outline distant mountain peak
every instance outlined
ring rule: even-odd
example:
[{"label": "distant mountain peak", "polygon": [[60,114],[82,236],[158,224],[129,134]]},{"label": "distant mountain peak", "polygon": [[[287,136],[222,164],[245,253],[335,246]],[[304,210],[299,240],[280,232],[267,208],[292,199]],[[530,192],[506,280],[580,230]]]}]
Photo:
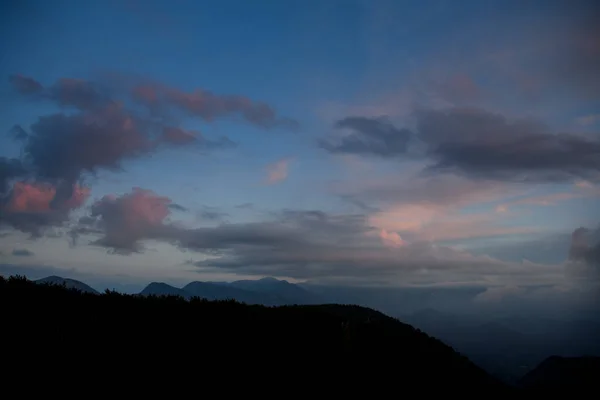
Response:
[{"label": "distant mountain peak", "polygon": [[286,282],[286,283],[288,282],[284,280],[280,280],[273,277],[266,277],[259,279],[259,281],[264,282]]},{"label": "distant mountain peak", "polygon": [[145,296],[149,296],[153,295],[158,296],[180,296],[186,298],[190,297],[189,293],[182,289],[173,286],[163,282],[150,282],[140,293],[140,295]]},{"label": "distant mountain peak", "polygon": [[53,275],[33,281],[38,284],[64,285],[70,289],[75,289],[84,292],[88,293],[99,294],[100,293],[88,285],[80,281],[74,279],[61,277],[59,276]]}]

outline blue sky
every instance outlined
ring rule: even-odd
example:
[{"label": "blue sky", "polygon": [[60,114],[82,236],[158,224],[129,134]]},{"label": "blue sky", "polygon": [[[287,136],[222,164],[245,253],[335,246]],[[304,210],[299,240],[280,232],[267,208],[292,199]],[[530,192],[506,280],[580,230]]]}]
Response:
[{"label": "blue sky", "polygon": [[[3,263],[30,268],[44,266],[121,281],[183,281],[271,275],[289,279],[399,285],[464,283],[503,286],[549,283],[562,287],[573,285],[572,272],[585,282],[596,280],[600,185],[600,86],[597,75],[600,52],[593,2],[433,1],[82,1],[28,1],[2,6],[1,76],[0,157],[20,159],[29,173],[8,175],[2,202],[0,250]],[[145,136],[151,120],[153,129],[179,128],[205,138],[111,159],[116,171],[99,162],[84,171],[70,161],[100,156],[101,150],[87,148],[83,123],[68,136],[64,125],[52,133],[39,128],[45,144],[29,159],[37,118],[59,113],[76,118],[112,121],[125,136],[132,122],[136,133]],[[58,196],[53,200],[40,191],[41,184],[57,192],[76,183],[90,192],[74,204],[57,209]],[[160,105],[133,96],[140,86],[162,98]],[[82,105],[79,89],[93,85],[94,106]],[[8,133],[17,123],[29,134],[23,144]],[[207,146],[224,136],[236,146]],[[64,162],[64,168],[51,178],[45,170]],[[107,100],[120,102],[119,111],[109,111]],[[95,219],[84,226],[79,217],[88,215]],[[565,250],[540,253],[549,245]],[[261,113],[257,122],[243,113]],[[584,226],[585,240],[573,233]],[[117,135],[109,149],[121,146]],[[28,249],[32,255],[22,256],[18,249]],[[37,82],[29,92],[23,84]],[[276,114],[266,115],[262,103]],[[77,231],[77,245],[69,242]]]}]

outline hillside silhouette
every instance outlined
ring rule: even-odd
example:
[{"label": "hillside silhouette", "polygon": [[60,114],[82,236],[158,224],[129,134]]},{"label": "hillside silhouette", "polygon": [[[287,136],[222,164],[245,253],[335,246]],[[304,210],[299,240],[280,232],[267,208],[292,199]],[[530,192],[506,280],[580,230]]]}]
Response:
[{"label": "hillside silhouette", "polygon": [[162,379],[192,375],[202,384],[202,392],[235,381],[238,391],[242,382],[257,384],[265,380],[300,390],[329,390],[348,393],[359,390],[371,393],[410,388],[426,391],[450,390],[459,393],[503,392],[509,389],[448,346],[420,331],[374,310],[350,305],[311,305],[270,307],[243,304],[235,301],[209,301],[195,297],[186,300],[178,296],[137,296],[108,291],[97,295],[58,285],[40,285],[19,276],[0,280],[0,299],[2,306],[2,341],[15,352],[5,352],[4,362],[12,372],[25,371],[28,379],[40,374],[54,374],[80,380],[101,379],[104,386],[122,380],[133,373]]}]

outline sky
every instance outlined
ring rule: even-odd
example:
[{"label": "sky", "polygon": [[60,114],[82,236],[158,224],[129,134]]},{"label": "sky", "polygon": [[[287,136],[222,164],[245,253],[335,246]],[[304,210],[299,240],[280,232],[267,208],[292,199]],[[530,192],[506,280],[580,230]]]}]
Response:
[{"label": "sky", "polygon": [[153,1],[26,1],[1,4],[0,87],[0,265],[33,275],[69,275],[123,284],[272,277],[317,284],[401,287],[484,287],[483,301],[519,295],[544,297],[567,293],[600,294],[600,28],[600,8],[592,1],[330,1]]}]

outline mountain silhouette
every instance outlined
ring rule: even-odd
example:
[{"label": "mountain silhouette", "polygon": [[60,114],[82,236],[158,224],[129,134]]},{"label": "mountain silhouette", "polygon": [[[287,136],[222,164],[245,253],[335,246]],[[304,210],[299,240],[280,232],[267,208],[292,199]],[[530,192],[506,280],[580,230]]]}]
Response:
[{"label": "mountain silhouette", "polygon": [[100,293],[83,282],[76,280],[67,278],[63,278],[58,276],[50,276],[34,281],[35,283],[40,284],[55,285],[64,286],[69,289],[75,289],[84,292],[88,293],[99,294]]},{"label": "mountain silhouette", "polygon": [[284,280],[280,280],[271,277],[267,277],[257,280],[240,280],[229,283],[230,285],[238,288],[266,293],[271,293],[285,299],[287,304],[313,304],[318,302],[318,299],[316,295],[301,287]]},{"label": "mountain silhouette", "polygon": [[184,290],[167,284],[162,282],[152,282],[145,287],[139,294],[142,296],[149,296],[153,295],[156,296],[180,296],[187,299],[192,296]]},{"label": "mountain silhouette", "polygon": [[[16,374],[26,370],[28,379],[35,379],[38,375],[64,377],[85,385],[100,384],[116,388],[131,383],[133,375],[142,375],[148,388],[153,381],[168,382],[184,379],[205,390],[245,391],[260,387],[261,394],[281,394],[282,389],[314,393],[382,395],[399,388],[431,393],[444,389],[445,393],[503,393],[511,390],[444,343],[410,326],[376,311],[359,306],[315,305],[269,307],[242,304],[232,301],[186,300],[179,296],[149,296],[129,295],[108,291],[99,295],[74,291],[55,285],[38,285],[21,277],[0,278],[0,303],[10,306],[3,316],[3,341],[19,351],[3,353],[3,364]],[[204,284],[193,282],[187,289],[206,288]],[[151,287],[158,289],[169,287],[158,284]],[[57,365],[66,356],[70,361]],[[74,354],[86,354],[73,359]]]},{"label": "mountain silhouette", "polygon": [[143,296],[180,296],[188,300],[193,297],[203,298],[209,300],[235,300],[243,303],[270,306],[300,304],[317,304],[317,297],[305,289],[286,281],[269,277],[257,280],[243,280],[231,282],[205,282],[197,281],[191,282],[181,288],[174,287],[165,283],[152,282],[139,293]]}]

